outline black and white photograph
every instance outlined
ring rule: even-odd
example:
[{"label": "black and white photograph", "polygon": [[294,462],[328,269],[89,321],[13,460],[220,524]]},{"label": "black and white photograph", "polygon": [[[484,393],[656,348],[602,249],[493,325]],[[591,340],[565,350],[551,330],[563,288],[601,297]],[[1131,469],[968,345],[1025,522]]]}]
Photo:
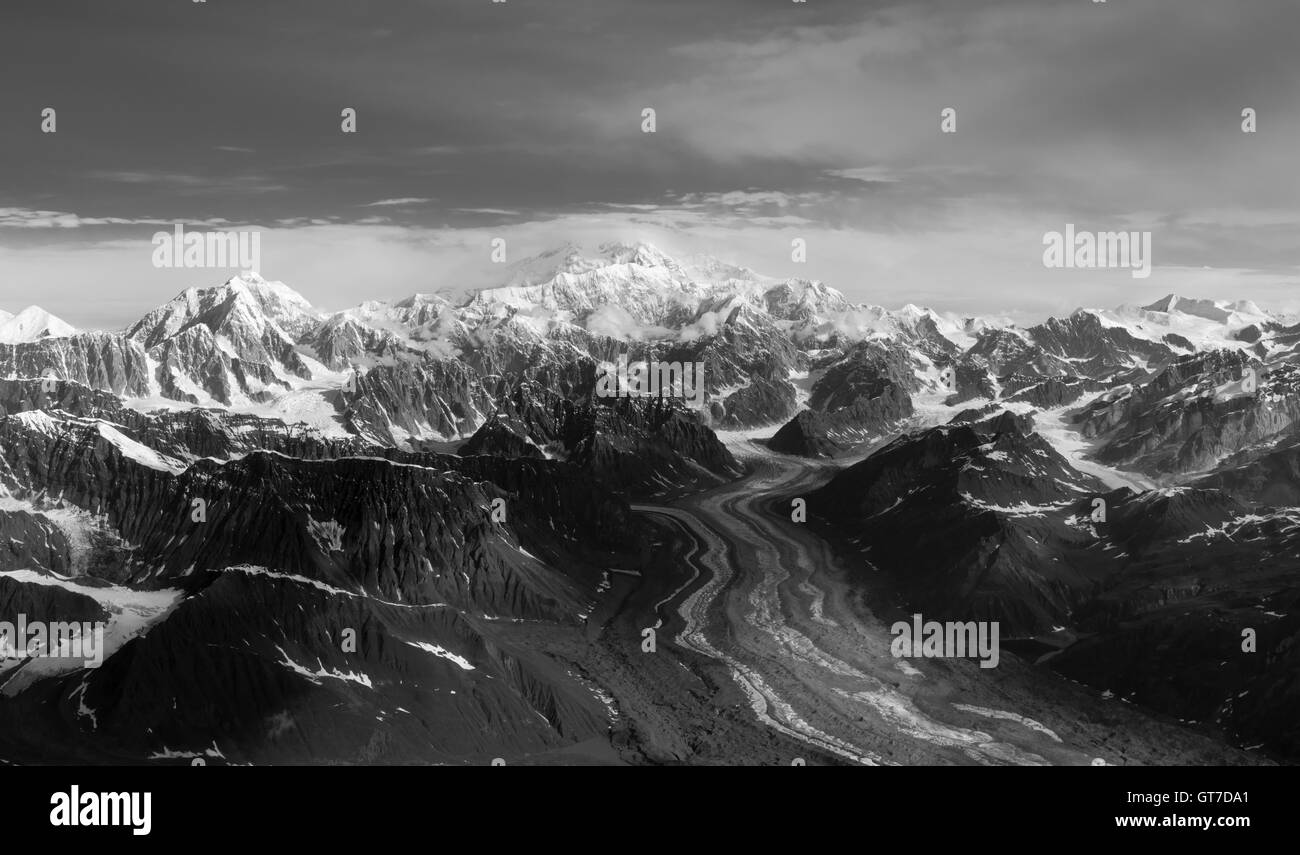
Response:
[{"label": "black and white photograph", "polygon": [[[0,12],[0,722],[2,767],[143,767],[131,788],[170,766],[1129,766],[1216,769],[1295,765],[1300,754],[1300,8],[1288,0],[347,0],[7,0]],[[1215,805],[1103,771],[1066,774],[1133,791],[1089,821],[1235,831],[1252,823],[1242,786],[1219,786]],[[147,825],[64,778],[43,825]],[[871,787],[917,778],[877,769]]]}]

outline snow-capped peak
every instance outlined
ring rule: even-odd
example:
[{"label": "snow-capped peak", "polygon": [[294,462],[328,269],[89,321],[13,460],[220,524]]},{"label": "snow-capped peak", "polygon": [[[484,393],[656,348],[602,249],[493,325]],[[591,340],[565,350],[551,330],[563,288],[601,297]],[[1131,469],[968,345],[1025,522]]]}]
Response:
[{"label": "snow-capped peak", "polygon": [[1270,320],[1271,316],[1249,300],[1236,301],[1214,300],[1183,297],[1175,294],[1170,294],[1151,304],[1143,307],[1138,311],[1168,314],[1184,314],[1231,326],[1244,326],[1248,324]]},{"label": "snow-capped peak", "polygon": [[579,272],[590,263],[583,259],[581,248],[575,243],[571,242],[510,264],[502,281],[503,285],[509,287],[524,287],[541,284],[552,279],[561,272]]},{"label": "snow-capped peak", "polygon": [[262,311],[277,322],[288,320],[290,324],[295,323],[298,316],[305,314],[314,317],[315,313],[310,303],[300,294],[282,282],[266,280],[256,273],[246,273],[239,276],[233,277],[220,287],[247,295],[256,302]]},{"label": "snow-capped peak", "polygon": [[1111,310],[1086,310],[1108,327],[1121,327],[1136,337],[1159,342],[1171,334],[1179,338],[1168,340],[1176,342],[1180,339],[1198,349],[1243,349],[1248,343],[1236,334],[1248,327],[1265,325],[1278,320],[1249,300],[1232,301],[1189,298],[1174,294],[1170,294],[1150,304],[1143,306],[1124,305]]},{"label": "snow-capped peak", "polygon": [[1169,313],[1175,311],[1177,305],[1182,298],[1172,293],[1148,305],[1140,308],[1144,311],[1148,311]]},{"label": "snow-capped peak", "polygon": [[615,303],[638,324],[653,326],[663,323],[668,315],[681,315],[683,306],[695,306],[710,288],[698,284],[678,263],[647,243],[627,244],[604,244],[595,257],[586,256],[570,244],[516,264],[503,286],[479,290],[458,310],[471,324],[517,312],[547,316],[559,322],[571,322],[582,319],[600,307]]},{"label": "snow-capped peak", "polygon": [[643,242],[626,243],[612,242],[602,243],[594,254],[589,254],[577,243],[570,242],[514,263],[507,268],[506,276],[502,280],[502,288],[537,286],[552,281],[562,274],[578,276],[603,268],[619,265],[635,265],[648,268],[666,268],[673,271],[682,271],[682,266],[677,261],[649,243]]},{"label": "snow-capped peak", "polygon": [[627,243],[612,242],[604,244],[600,247],[600,254],[615,264],[636,264],[647,267],[665,267],[676,270],[681,268],[678,262],[651,244],[644,242]]},{"label": "snow-capped peak", "polygon": [[198,323],[205,325],[215,333],[232,326],[258,329],[269,324],[279,329],[288,338],[303,334],[321,321],[305,298],[281,282],[266,280],[254,273],[244,273],[214,287],[186,289],[167,303],[150,312],[127,331],[130,337],[145,341],[148,346],[171,337]]},{"label": "snow-capped peak", "polygon": [[0,318],[0,343],[13,344],[32,342],[44,339],[70,336],[78,332],[75,328],[37,306],[29,306],[16,315]]}]

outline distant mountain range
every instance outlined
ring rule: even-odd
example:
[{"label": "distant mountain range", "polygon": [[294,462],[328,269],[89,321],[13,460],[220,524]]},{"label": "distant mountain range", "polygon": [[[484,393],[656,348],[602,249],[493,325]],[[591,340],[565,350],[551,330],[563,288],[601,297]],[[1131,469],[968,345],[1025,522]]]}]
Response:
[{"label": "distant mountain range", "polygon": [[[1300,326],[1246,302],[1192,300],[1171,295],[1142,308],[1084,310],[1025,329],[997,319],[956,317],[910,305],[898,310],[855,304],[822,283],[797,279],[777,280],[711,259],[676,260],[645,244],[612,244],[590,257],[571,245],[516,264],[503,272],[503,286],[480,291],[458,306],[439,296],[417,295],[395,302],[369,301],[346,311],[322,315],[290,287],[248,273],[214,287],[189,289],[120,332],[81,332],[34,306],[0,324],[0,363],[11,377],[52,375],[150,406],[200,405],[302,422],[332,435],[347,434],[400,445],[411,440],[451,441],[469,436],[489,418],[502,389],[543,375],[575,387],[583,374],[622,350],[649,359],[704,362],[709,424],[726,429],[785,423],[804,408],[817,413],[853,403],[825,385],[852,374],[860,362],[909,393],[949,391],[959,399],[1022,399],[1038,403],[1089,390],[1089,381],[1116,381],[1188,355],[1213,350],[1240,352],[1259,362],[1291,356],[1300,344]],[[884,419],[902,414],[893,404],[876,408]],[[949,390],[941,378],[947,370],[954,379]]]}]

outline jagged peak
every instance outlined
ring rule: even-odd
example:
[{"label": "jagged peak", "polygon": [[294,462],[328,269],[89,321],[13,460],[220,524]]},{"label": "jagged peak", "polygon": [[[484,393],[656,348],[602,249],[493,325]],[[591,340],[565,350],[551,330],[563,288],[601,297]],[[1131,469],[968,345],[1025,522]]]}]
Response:
[{"label": "jagged peak", "polygon": [[257,274],[243,273],[214,286],[187,288],[166,303],[149,312],[126,331],[127,336],[154,344],[176,335],[189,326],[197,322],[219,329],[232,326],[240,328],[258,328],[269,325],[288,337],[300,334],[319,323],[321,318],[302,295],[282,282],[266,280]]},{"label": "jagged peak", "polygon": [[917,321],[923,318],[928,318],[934,320],[942,317],[934,309],[917,305],[912,303],[907,303],[899,309],[892,313],[896,317],[907,319],[913,321]]},{"label": "jagged peak", "polygon": [[17,314],[0,319],[0,343],[9,344],[27,343],[50,338],[59,338],[74,335],[77,331],[74,327],[35,304],[25,308]]},{"label": "jagged peak", "polygon": [[1171,293],[1146,306],[1139,307],[1145,311],[1151,311],[1168,313],[1174,311],[1177,306],[1183,299],[1176,294]]},{"label": "jagged peak", "polygon": [[283,282],[265,279],[256,273],[245,272],[229,278],[218,285],[204,286],[192,286],[183,290],[166,303],[155,308],[150,314],[155,314],[161,311],[174,311],[183,306],[188,310],[193,310],[199,306],[231,298],[247,302],[251,300],[264,309],[278,304],[284,308],[314,314],[310,302],[301,294]]},{"label": "jagged peak", "polygon": [[225,285],[243,284],[252,287],[270,284],[267,280],[258,273],[250,270],[235,275],[226,280]]},{"label": "jagged peak", "polygon": [[1234,314],[1243,318],[1266,318],[1270,315],[1251,300],[1228,301],[1203,298],[1192,298],[1170,293],[1156,302],[1140,307],[1139,311],[1169,314],[1180,313],[1223,323],[1229,322]]},{"label": "jagged peak", "polygon": [[[453,305],[447,298],[437,293],[416,293],[392,303],[393,308],[410,309],[429,306],[443,307]],[[385,305],[379,301],[370,301],[361,305],[370,307],[379,308]]]},{"label": "jagged peak", "polygon": [[227,288],[232,292],[251,295],[262,300],[268,297],[273,297],[287,304],[306,310],[310,310],[311,304],[303,295],[281,281],[267,280],[256,273],[246,272],[229,279],[218,288]]}]

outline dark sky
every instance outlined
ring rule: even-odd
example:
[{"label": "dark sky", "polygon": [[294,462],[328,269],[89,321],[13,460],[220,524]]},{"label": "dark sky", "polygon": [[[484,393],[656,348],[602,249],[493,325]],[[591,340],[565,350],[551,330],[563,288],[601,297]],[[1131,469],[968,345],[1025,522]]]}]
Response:
[{"label": "dark sky", "polygon": [[[1181,293],[1294,305],[1300,199],[1300,63],[1295,46],[1300,8],[1293,0],[1008,0],[898,3],[765,0],[428,0],[209,0],[3,0],[0,26],[0,307],[13,312],[35,302],[80,326],[118,326],[187,286],[216,284],[234,271],[153,269],[150,236],[171,225],[262,228],[262,274],[285,281],[324,309],[417,292],[491,283],[490,240],[504,237],[512,260],[568,241],[649,240],[677,253],[705,252],[773,274],[822,278],[855,299],[895,306],[910,301],[967,313],[1034,315]],[[1122,271],[1048,271],[1041,266],[1042,234],[1068,222],[1093,230],[1151,230],[1157,272],[1139,283]],[[957,134],[939,133],[940,110],[958,109]],[[342,108],[358,110],[358,133],[340,133]],[[57,134],[39,132],[43,107],[57,109]],[[1244,107],[1258,110],[1259,133],[1240,132]],[[790,261],[790,240],[808,241],[807,264]],[[642,108],[657,110],[658,133],[641,133]]]}]

